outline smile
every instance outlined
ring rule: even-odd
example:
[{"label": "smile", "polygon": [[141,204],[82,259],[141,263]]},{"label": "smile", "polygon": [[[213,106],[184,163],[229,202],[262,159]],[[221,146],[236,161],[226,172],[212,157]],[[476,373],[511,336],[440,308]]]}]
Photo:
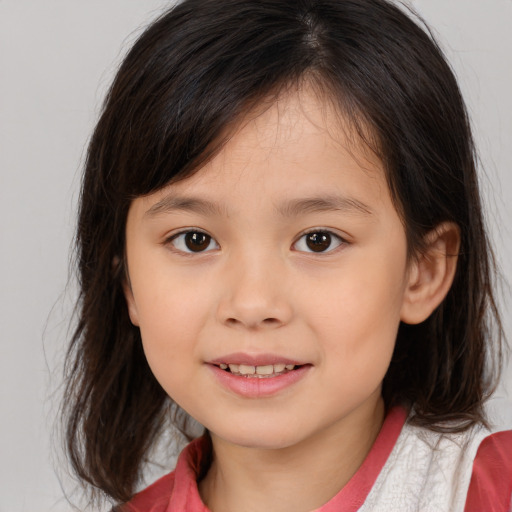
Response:
[{"label": "smile", "polygon": [[287,389],[295,386],[307,376],[313,368],[313,364],[290,360],[281,356],[272,354],[253,356],[240,353],[222,357],[207,364],[215,379],[224,389],[241,397],[253,399],[270,397],[282,393]]},{"label": "smile", "polygon": [[234,375],[250,378],[273,378],[284,374],[295,369],[296,365],[292,364],[286,364],[282,363],[278,364],[258,365],[233,364],[219,363],[219,368]]}]

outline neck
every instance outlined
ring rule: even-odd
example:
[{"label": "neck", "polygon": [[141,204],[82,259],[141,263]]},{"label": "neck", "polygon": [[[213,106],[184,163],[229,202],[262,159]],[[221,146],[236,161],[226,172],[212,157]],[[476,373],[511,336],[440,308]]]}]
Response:
[{"label": "neck", "polygon": [[252,448],[234,445],[212,434],[213,452],[212,464],[206,476],[199,484],[199,491],[204,502],[212,512],[232,512],[242,510],[249,512],[262,511],[283,512],[287,511],[306,512],[320,507],[340,491],[357,471],[371,448],[381,428],[384,416],[384,402],[380,398],[371,410],[355,411],[342,422],[292,446],[275,450]]}]

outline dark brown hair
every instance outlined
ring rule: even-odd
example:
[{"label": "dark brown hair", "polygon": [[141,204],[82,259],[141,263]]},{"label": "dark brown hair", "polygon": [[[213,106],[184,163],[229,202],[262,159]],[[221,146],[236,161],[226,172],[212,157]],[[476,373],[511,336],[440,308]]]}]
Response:
[{"label": "dark brown hair", "polygon": [[[387,406],[399,403],[414,407],[413,421],[434,429],[460,430],[484,419],[482,404],[493,384],[500,355],[501,328],[493,294],[494,265],[483,223],[475,166],[475,155],[467,113],[454,75],[430,33],[386,0],[186,0],[156,20],[139,38],[123,62],[109,92],[89,146],[82,186],[76,243],[80,288],[78,324],[68,352],[66,408],[67,414],[67,445],[72,464],[80,478],[119,502],[131,498],[147,453],[158,437],[172,403],[153,376],[143,354],[139,330],[130,323],[123,293],[125,224],[130,201],[190,175],[220,150],[229,130],[251,106],[307,78],[348,117],[354,129],[382,158],[395,205],[403,220],[411,254],[419,252],[424,235],[445,220],[457,223],[461,233],[461,246],[454,284],[441,306],[421,325],[401,325],[391,366],[384,381],[383,392]],[[174,420],[186,433],[186,422]]]}]

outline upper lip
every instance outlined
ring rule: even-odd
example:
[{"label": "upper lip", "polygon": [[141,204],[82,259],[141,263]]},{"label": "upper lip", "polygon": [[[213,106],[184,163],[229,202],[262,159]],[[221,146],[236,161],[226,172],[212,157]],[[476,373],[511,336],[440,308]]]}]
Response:
[{"label": "upper lip", "polygon": [[251,366],[261,366],[281,364],[285,364],[287,365],[292,364],[297,366],[306,364],[297,360],[275,354],[268,353],[264,354],[257,354],[253,355],[244,353],[231,353],[208,361],[209,363],[214,365],[227,364],[239,364]]}]

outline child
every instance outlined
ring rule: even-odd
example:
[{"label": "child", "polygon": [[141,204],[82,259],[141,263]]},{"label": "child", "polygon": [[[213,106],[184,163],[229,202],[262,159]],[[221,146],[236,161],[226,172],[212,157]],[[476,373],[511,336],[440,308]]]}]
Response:
[{"label": "child", "polygon": [[[512,492],[512,432],[490,433],[482,408],[497,375],[501,329],[492,290],[493,264],[483,224],[470,128],[457,83],[434,40],[399,9],[385,0],[185,0],[148,28],[125,59],[112,86],[89,147],[79,213],[80,320],[69,353],[67,449],[79,477],[112,498],[122,512],[219,511],[508,511]],[[169,417],[190,438],[189,416],[203,424],[206,432],[183,449],[175,471],[134,496],[145,460]]]}]

